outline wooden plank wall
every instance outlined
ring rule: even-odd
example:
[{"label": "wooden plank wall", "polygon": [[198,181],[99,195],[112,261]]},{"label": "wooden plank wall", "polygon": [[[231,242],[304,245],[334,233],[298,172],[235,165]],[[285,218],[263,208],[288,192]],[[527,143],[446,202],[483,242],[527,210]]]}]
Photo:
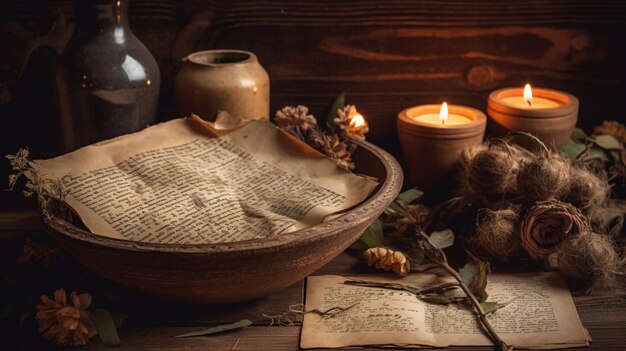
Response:
[{"label": "wooden plank wall", "polygon": [[[340,91],[349,90],[349,103],[355,103],[371,123],[371,139],[398,154],[395,132],[395,115],[409,105],[447,101],[485,109],[487,93],[499,87],[520,86],[526,82],[571,92],[581,99],[580,124],[588,129],[606,117],[625,121],[624,102],[626,95],[626,46],[623,39],[626,32],[626,2],[618,0],[520,0],[500,1],[478,0],[319,0],[315,1],[285,0],[260,1],[256,0],[130,0],[130,19],[133,30],[154,54],[161,68],[163,78],[159,113],[162,119],[174,118],[173,79],[180,66],[180,58],[193,51],[216,48],[244,49],[255,52],[268,71],[272,81],[271,108],[275,110],[287,104],[306,104],[318,116],[323,116],[331,99]],[[3,153],[12,152],[19,146],[28,145],[38,154],[50,154],[59,148],[50,67],[56,63],[73,30],[73,9],[71,0],[2,0],[0,11],[0,123]]]}]

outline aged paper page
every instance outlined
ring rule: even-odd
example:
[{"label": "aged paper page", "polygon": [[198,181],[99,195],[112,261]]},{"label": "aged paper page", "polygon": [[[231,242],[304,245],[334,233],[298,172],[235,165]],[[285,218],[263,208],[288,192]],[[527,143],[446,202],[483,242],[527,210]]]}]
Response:
[{"label": "aged paper page", "polygon": [[352,207],[365,199],[378,184],[339,168],[329,159],[309,156],[298,148],[290,147],[290,139],[267,121],[256,121],[218,138],[209,137],[186,119],[178,119],[156,125],[139,132],[92,145],[53,159],[35,161],[37,169],[46,177],[61,178],[70,192],[66,201],[79,215],[87,227],[94,233],[111,237],[136,241],[191,244],[241,241],[292,231],[321,222],[327,215]]},{"label": "aged paper page", "polygon": [[[306,310],[317,308],[322,310],[337,306],[346,307],[357,302],[356,306],[331,318],[324,318],[314,314],[304,315],[301,344],[302,348],[325,347],[341,347],[359,345],[414,345],[443,346],[460,345],[469,346],[492,345],[490,341],[481,330],[481,326],[470,310],[453,305],[440,305],[424,303],[407,292],[346,285],[342,283],[349,278],[337,276],[314,276],[307,279]],[[588,345],[588,334],[581,323],[566,284],[558,273],[537,273],[508,275],[504,274],[491,274],[488,285],[489,301],[511,303],[489,315],[490,322],[508,344],[524,348],[556,348]],[[445,280],[433,274],[413,274],[403,278],[372,276],[354,277],[362,280],[391,281],[417,286],[424,286]]]}]

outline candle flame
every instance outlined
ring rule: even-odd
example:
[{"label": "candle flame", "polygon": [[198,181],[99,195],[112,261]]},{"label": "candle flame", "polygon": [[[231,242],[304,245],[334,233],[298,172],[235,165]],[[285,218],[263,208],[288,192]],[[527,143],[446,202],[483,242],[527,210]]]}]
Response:
[{"label": "candle flame", "polygon": [[532,94],[532,90],[530,84],[526,84],[524,88],[523,94],[523,98],[525,102],[527,102],[529,106],[531,106],[533,97]]},{"label": "candle flame", "polygon": [[364,117],[360,114],[357,114],[353,116],[350,121],[350,127],[354,129],[357,129],[365,125],[366,124],[365,121]]},{"label": "candle flame", "polygon": [[439,117],[440,120],[443,126],[445,123],[448,119],[448,107],[447,102],[443,102],[440,110]]}]

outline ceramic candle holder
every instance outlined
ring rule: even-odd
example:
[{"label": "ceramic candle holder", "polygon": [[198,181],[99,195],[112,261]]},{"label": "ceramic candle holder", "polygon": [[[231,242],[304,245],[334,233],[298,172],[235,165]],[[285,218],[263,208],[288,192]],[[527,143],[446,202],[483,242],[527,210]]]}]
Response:
[{"label": "ceramic candle holder", "polygon": [[[564,92],[542,88],[532,88],[533,99],[538,101],[535,105],[527,106],[517,100],[523,96],[523,88],[505,88],[494,91],[489,95],[487,112],[489,116],[489,131],[492,136],[501,137],[513,131],[522,131],[529,132],[536,136],[548,146],[554,149],[558,149],[567,141],[576,125],[577,120],[579,103],[577,97]],[[516,138],[515,142],[527,148],[537,147],[524,138]]]},{"label": "ceramic candle holder", "polygon": [[450,184],[455,183],[456,177],[454,171],[460,160],[461,150],[482,143],[486,127],[486,115],[478,110],[464,106],[454,105],[449,106],[450,115],[458,114],[468,118],[467,123],[452,125],[439,124],[420,121],[419,117],[439,112],[441,105],[422,105],[405,109],[398,114],[397,121],[398,133],[412,185],[427,192],[431,190],[448,192]]}]

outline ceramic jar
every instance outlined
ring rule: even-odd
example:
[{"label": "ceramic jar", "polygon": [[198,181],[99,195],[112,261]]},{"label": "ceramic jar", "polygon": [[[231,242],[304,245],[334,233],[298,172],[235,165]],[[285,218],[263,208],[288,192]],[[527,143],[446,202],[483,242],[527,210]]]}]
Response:
[{"label": "ceramic jar", "polygon": [[270,84],[268,74],[260,64],[256,56],[251,52],[235,50],[209,50],[192,53],[183,59],[183,66],[177,75],[175,81],[175,92],[179,114],[187,116],[194,113],[206,120],[213,121],[218,111],[227,111],[230,115],[243,121],[269,118],[269,102]]}]

